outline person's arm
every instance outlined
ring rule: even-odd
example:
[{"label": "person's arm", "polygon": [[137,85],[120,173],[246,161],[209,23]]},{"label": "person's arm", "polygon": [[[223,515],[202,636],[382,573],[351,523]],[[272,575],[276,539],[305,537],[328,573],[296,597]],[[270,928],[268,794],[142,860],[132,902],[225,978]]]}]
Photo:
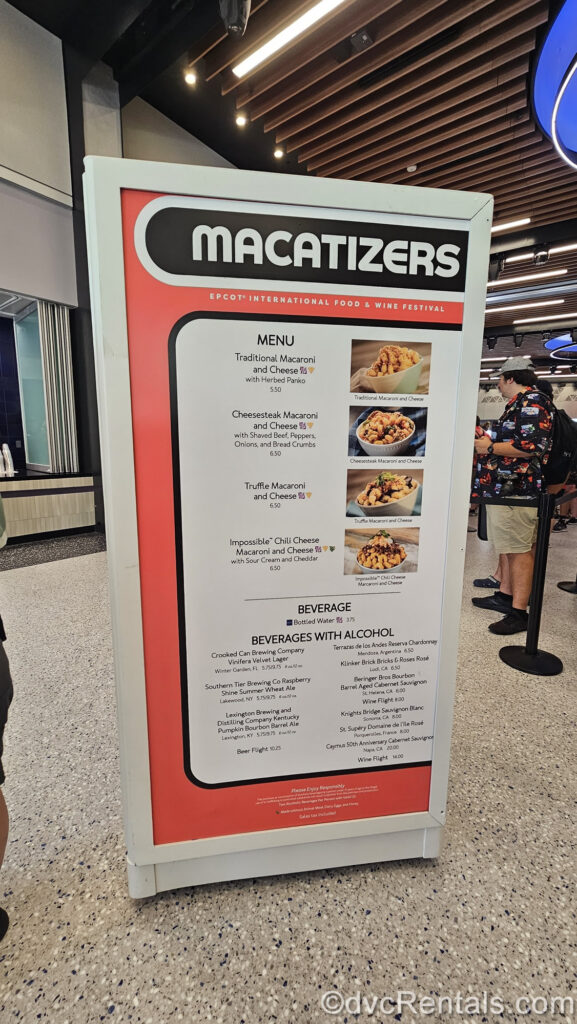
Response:
[{"label": "person's arm", "polygon": [[[492,446],[492,455],[503,457],[526,458],[528,450],[516,448],[511,442],[495,442]],[[490,438],[486,436],[475,440],[475,451],[480,454],[486,454],[492,443]],[[531,450],[534,450],[534,446]]]}]

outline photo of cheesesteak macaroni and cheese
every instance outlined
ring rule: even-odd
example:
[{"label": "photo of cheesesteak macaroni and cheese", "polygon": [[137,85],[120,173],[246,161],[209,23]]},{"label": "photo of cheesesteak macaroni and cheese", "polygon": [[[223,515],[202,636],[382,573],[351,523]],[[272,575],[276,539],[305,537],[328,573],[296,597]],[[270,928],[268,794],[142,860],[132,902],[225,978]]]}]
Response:
[{"label": "photo of cheesesteak macaroni and cheese", "polygon": [[427,408],[402,407],[398,408],[378,406],[372,407],[353,405],[349,411],[349,437],[348,452],[349,456],[363,457],[374,456],[378,459],[402,456],[424,458],[426,447]]},{"label": "photo of cheesesteak macaroni and cheese", "polygon": [[353,340],[351,358],[351,382],[350,387],[352,392],[365,392],[407,394],[427,394],[429,390],[429,381],[431,350],[431,344],[417,343],[405,344],[398,342],[385,342],[358,340]]},{"label": "photo of cheesesteak macaroni and cheese", "polygon": [[371,575],[375,576],[399,573],[404,574],[417,571],[418,562],[419,528],[395,528],[392,533],[386,529],[370,530],[362,529],[345,531],[345,545],[344,574],[349,575]]}]

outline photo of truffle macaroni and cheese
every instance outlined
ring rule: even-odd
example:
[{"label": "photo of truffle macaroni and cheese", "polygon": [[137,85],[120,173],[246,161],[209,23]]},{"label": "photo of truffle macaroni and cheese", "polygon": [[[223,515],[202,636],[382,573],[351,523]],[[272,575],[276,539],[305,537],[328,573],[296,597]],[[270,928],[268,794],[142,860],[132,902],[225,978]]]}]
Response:
[{"label": "photo of truffle macaroni and cheese", "polygon": [[352,342],[351,365],[351,382],[350,387],[352,392],[369,392],[394,394],[427,394],[429,390],[429,382],[431,351],[431,344],[357,340],[355,338]]},{"label": "photo of truffle macaroni and cheese", "polygon": [[418,561],[419,529],[412,528],[402,529],[395,528],[391,531],[384,529],[362,529],[345,531],[345,545],[344,574],[349,575],[385,575],[397,573],[404,574],[417,571]]},{"label": "photo of truffle macaroni and cheese", "polygon": [[417,516],[421,514],[423,470],[373,470],[369,471],[361,470],[348,470],[346,516]]}]

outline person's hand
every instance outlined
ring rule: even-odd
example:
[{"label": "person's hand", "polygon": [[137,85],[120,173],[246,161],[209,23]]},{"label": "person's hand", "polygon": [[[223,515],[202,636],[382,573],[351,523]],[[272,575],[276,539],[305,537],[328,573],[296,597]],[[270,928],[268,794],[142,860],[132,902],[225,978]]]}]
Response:
[{"label": "person's hand", "polygon": [[479,438],[476,438],[474,442],[474,446],[476,453],[481,454],[485,454],[488,448],[491,443],[491,439],[485,435]]}]

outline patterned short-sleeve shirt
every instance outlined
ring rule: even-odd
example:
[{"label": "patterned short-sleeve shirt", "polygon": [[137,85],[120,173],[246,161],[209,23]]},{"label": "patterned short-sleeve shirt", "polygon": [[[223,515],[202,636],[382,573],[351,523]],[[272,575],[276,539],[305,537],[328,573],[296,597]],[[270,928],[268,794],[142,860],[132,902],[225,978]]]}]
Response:
[{"label": "patterned short-sleeve shirt", "polygon": [[509,401],[494,430],[494,443],[510,443],[519,450],[526,452],[527,459],[492,455],[476,455],[474,465],[472,497],[537,497],[543,487],[543,475],[542,468],[552,445],[553,411],[550,400],[541,391],[529,389],[520,392]]}]

